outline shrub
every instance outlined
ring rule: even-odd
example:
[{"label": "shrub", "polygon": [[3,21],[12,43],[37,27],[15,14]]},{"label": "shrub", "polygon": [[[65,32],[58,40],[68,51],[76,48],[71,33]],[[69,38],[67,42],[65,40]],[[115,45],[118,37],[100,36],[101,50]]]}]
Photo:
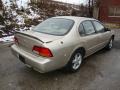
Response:
[{"label": "shrub", "polygon": [[5,20],[1,14],[0,16],[0,24],[4,24],[4,20]]}]

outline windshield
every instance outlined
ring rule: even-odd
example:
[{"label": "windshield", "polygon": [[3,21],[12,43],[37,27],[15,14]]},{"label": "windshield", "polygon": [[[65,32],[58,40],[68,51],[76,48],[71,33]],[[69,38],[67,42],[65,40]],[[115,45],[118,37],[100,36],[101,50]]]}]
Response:
[{"label": "windshield", "polygon": [[41,23],[35,27],[34,31],[47,34],[56,35],[64,35],[69,32],[69,31],[72,27],[74,23],[74,21],[69,19],[57,18],[50,18],[52,19],[48,19]]}]

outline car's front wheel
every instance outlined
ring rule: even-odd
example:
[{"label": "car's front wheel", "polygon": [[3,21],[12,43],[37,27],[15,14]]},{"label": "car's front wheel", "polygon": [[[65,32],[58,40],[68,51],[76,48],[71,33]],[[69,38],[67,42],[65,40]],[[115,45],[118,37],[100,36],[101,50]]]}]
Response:
[{"label": "car's front wheel", "polygon": [[80,51],[76,51],[72,56],[66,67],[68,71],[73,72],[75,72],[79,70],[83,60],[83,56],[81,52]]},{"label": "car's front wheel", "polygon": [[108,44],[107,43],[106,49],[109,50],[113,47],[113,39],[111,39]]}]

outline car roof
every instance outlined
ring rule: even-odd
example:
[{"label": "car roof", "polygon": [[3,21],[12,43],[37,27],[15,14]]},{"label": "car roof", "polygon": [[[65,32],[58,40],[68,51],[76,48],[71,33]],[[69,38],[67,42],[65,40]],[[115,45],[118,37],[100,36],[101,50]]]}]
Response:
[{"label": "car roof", "polygon": [[55,18],[61,18],[70,19],[76,21],[81,20],[79,21],[90,20],[97,20],[92,18],[83,17],[71,16],[58,16],[56,17],[52,17]]}]

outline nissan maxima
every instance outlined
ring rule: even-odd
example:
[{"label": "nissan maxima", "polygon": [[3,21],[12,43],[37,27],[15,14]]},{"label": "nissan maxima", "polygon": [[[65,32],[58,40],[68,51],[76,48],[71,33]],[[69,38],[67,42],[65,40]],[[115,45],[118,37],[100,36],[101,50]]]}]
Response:
[{"label": "nissan maxima", "polygon": [[75,72],[79,70],[83,60],[88,56],[89,56],[98,51],[104,48],[108,50],[110,50],[113,46],[114,36],[114,32],[111,30],[107,28],[99,21],[95,19],[91,18],[80,17],[68,16],[61,16],[57,17],[53,17],[48,19],[44,21],[38,25],[32,30],[21,32],[16,32],[15,35],[14,39],[15,43],[11,46],[12,50],[12,53],[27,66],[32,68],[42,73],[48,72],[51,71],[62,68],[66,69],[66,70],[71,72]]}]

